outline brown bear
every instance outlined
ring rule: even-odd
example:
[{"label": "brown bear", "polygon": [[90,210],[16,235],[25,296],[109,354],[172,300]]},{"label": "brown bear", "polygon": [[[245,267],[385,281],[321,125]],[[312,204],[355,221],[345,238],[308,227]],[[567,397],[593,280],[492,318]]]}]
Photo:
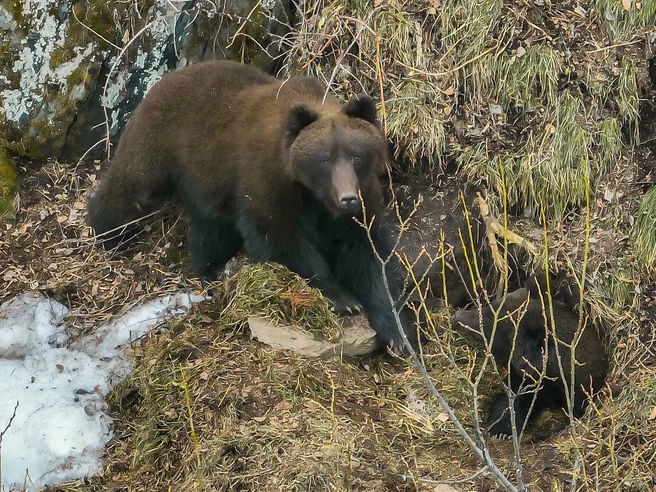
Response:
[{"label": "brown bear", "polygon": [[[566,393],[571,389],[571,346],[579,326],[579,318],[569,307],[557,300],[552,300],[553,318],[561,363],[558,362],[548,299],[543,289],[544,309],[537,284],[533,283],[531,290],[521,288],[483,308],[457,311],[454,318],[454,328],[485,343],[491,343],[491,352],[500,370],[507,368],[509,372],[509,387],[516,396],[514,401],[515,427],[509,413],[509,397],[505,391],[498,393],[494,399],[486,426],[492,437],[511,438],[514,427],[518,436],[522,434],[526,421],[536,418],[542,410],[549,408],[568,408]],[[603,341],[594,326],[586,326],[580,335],[576,346],[574,374],[573,416],[578,419],[583,415],[589,398],[600,390],[604,383],[608,368],[607,356]],[[560,363],[565,377],[561,377]],[[498,319],[495,327],[495,311]]]},{"label": "brown bear", "polygon": [[[136,232],[126,225],[159,207],[166,198],[178,199],[191,217],[191,253],[194,270],[203,280],[214,279],[242,246],[255,261],[277,261],[310,281],[332,302],[337,313],[364,311],[380,338],[395,350],[403,350],[403,339],[397,325],[408,325],[402,312],[397,320],[399,291],[390,261],[384,270],[377,256],[387,259],[392,253],[388,235],[381,223],[384,200],[378,175],[384,171],[387,157],[387,143],[378,120],[375,102],[367,95],[354,96],[347,104],[340,104],[317,79],[303,76],[280,80],[251,67],[228,61],[211,61],[193,65],[167,74],[152,88],[128,122],[111,163],[88,203],[88,214],[91,225],[107,247],[119,246]],[[360,225],[366,217],[370,234]]]}]

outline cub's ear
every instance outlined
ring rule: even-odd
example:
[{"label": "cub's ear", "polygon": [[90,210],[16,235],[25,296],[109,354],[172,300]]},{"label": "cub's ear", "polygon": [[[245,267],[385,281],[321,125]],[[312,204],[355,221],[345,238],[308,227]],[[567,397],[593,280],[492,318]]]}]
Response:
[{"label": "cub's ear", "polygon": [[504,309],[507,308],[513,310],[517,308],[526,302],[529,298],[530,294],[528,289],[523,287],[507,294],[505,298]]},{"label": "cub's ear", "polygon": [[343,113],[350,117],[360,118],[373,124],[379,127],[376,104],[372,98],[365,94],[359,94],[352,97],[342,109]]},{"label": "cub's ear", "polygon": [[294,141],[302,129],[306,127],[318,119],[319,115],[315,110],[304,104],[297,104],[291,108],[288,118],[286,131],[287,141],[289,145]]}]

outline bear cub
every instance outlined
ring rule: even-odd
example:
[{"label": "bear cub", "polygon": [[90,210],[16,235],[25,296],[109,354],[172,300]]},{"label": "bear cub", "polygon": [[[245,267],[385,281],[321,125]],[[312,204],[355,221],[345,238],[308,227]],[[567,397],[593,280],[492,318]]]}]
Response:
[{"label": "bear cub", "polygon": [[[159,207],[168,199],[180,201],[191,218],[190,244],[194,272],[205,281],[215,279],[227,261],[243,247],[255,261],[277,261],[311,282],[332,302],[337,313],[364,311],[380,338],[394,350],[403,350],[403,339],[398,330],[394,312],[400,307],[389,301],[385,286],[387,282],[396,301],[400,296],[391,261],[384,272],[376,253],[385,259],[392,253],[387,231],[381,226],[384,204],[382,189],[378,176],[386,169],[387,143],[378,119],[374,101],[366,95],[355,96],[344,105],[331,96],[317,79],[300,76],[281,81],[252,67],[228,61],[212,61],[195,64],[168,74],[150,90],[127,123],[110,164],[88,202],[88,217],[93,228],[108,249],[122,246],[138,231],[130,224]],[[367,220],[372,241],[360,222]],[[403,313],[399,314],[403,327],[408,325]]]},{"label": "bear cub", "polygon": [[[570,391],[571,375],[571,344],[578,329],[578,316],[571,311],[569,307],[557,300],[553,300],[553,316],[556,338],[552,334],[552,324],[547,296],[544,292],[544,310],[538,289],[534,285],[532,289],[521,288],[506,295],[505,299],[494,300],[480,312],[478,308],[456,311],[453,324],[455,329],[482,342],[491,342],[491,352],[499,368],[507,368],[509,372],[510,389],[517,395],[514,404],[516,431],[518,435],[522,433],[527,420],[533,420],[546,408],[567,408],[566,391]],[[593,326],[586,326],[578,341],[575,353],[573,415],[577,419],[583,416],[589,397],[599,391],[604,383],[608,368],[607,356],[602,339]],[[492,437],[509,438],[513,435],[508,396],[503,390],[494,397],[486,427]],[[562,378],[556,351],[557,342],[565,379]],[[494,329],[494,312],[498,312],[498,323]]]}]

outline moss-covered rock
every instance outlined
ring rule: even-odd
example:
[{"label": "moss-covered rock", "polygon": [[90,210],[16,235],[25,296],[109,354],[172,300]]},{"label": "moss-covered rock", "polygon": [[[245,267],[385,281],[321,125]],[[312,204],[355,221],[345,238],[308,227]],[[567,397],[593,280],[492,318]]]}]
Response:
[{"label": "moss-covered rock", "polygon": [[15,212],[14,207],[14,200],[17,190],[17,177],[14,168],[13,161],[4,148],[0,147],[0,221],[8,217],[13,216]]},{"label": "moss-covered rock", "polygon": [[92,147],[97,155],[108,146],[98,144],[116,135],[144,94],[166,71],[199,60],[211,58],[228,58],[256,64],[271,72],[284,46],[282,41],[289,28],[291,12],[284,10],[281,2],[233,1],[219,7],[212,4],[157,2],[146,0],[135,2],[107,2],[99,0],[81,0],[74,2],[54,0],[0,0],[0,100],[0,143],[18,154],[41,160],[49,157],[77,159]]}]

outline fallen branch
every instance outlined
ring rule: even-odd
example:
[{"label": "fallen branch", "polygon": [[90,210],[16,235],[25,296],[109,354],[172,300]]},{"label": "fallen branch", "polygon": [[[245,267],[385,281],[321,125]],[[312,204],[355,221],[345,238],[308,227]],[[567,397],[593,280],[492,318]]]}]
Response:
[{"label": "fallen branch", "polygon": [[536,255],[538,251],[537,247],[531,242],[525,238],[510,230],[506,226],[501,224],[498,219],[491,214],[487,203],[480,193],[477,193],[477,201],[480,213],[486,228],[486,233],[494,265],[498,270],[502,276],[497,293],[497,298],[502,295],[501,287],[505,284],[505,279],[508,275],[508,265],[500,253],[496,236],[504,238],[505,242],[517,245],[529,251],[532,255]]},{"label": "fallen branch", "polygon": [[0,488],[5,489],[2,486],[2,462],[1,458],[2,442],[4,436],[11,426],[13,421],[16,416],[17,409],[19,405],[19,401],[17,401],[12,414],[4,430],[0,434]]},{"label": "fallen branch", "polygon": [[501,224],[498,219],[491,214],[488,206],[485,200],[480,193],[477,193],[477,198],[480,212],[486,226],[486,230],[506,239],[508,243],[515,244],[527,250],[534,255],[538,253],[538,249],[532,242],[508,229],[508,227]]}]

